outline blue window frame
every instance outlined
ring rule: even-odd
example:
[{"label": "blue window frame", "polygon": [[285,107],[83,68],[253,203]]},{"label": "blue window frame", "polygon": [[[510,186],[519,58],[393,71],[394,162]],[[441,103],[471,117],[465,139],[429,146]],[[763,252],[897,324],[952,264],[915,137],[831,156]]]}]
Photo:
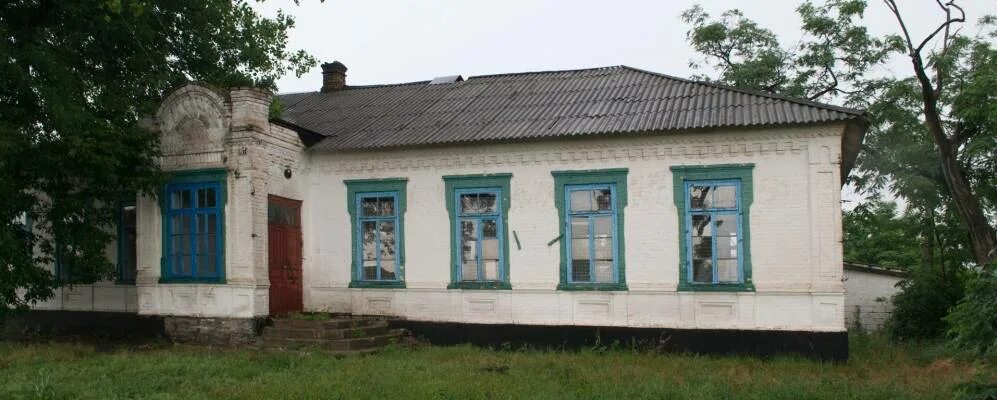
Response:
[{"label": "blue window frame", "polygon": [[505,235],[504,230],[502,195],[501,188],[474,188],[455,190],[454,197],[457,215],[455,219],[456,229],[459,234],[455,239],[457,242],[453,244],[460,252],[458,274],[458,280],[462,282],[505,282],[505,261],[503,253]]},{"label": "blue window frame", "polygon": [[619,282],[618,253],[617,221],[616,184],[591,184],[589,185],[566,185],[564,192],[566,208],[565,228],[565,242],[567,247],[568,263],[567,279],[569,284],[580,283],[602,284]]},{"label": "blue window frame", "polygon": [[357,193],[355,199],[356,219],[354,237],[360,239],[355,241],[356,245],[355,254],[358,254],[356,269],[360,281],[388,282],[396,282],[400,280],[400,275],[401,258],[399,252],[399,193],[395,191],[367,192]]},{"label": "blue window frame", "polygon": [[218,282],[224,280],[223,245],[224,228],[223,205],[224,201],[223,182],[206,182],[176,183],[166,185],[164,204],[164,248],[165,262],[163,279],[169,281]]},{"label": "blue window frame", "polygon": [[686,251],[689,255],[686,267],[686,282],[695,285],[744,284],[744,268],[741,202],[741,180],[694,180],[685,182],[685,201]]}]

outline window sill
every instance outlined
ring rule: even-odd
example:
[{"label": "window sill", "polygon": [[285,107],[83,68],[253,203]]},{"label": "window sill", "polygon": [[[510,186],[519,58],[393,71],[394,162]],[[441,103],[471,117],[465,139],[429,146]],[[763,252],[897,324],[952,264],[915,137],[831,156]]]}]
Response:
[{"label": "window sill", "polygon": [[386,289],[401,288],[405,288],[405,281],[351,281],[348,287],[351,288],[382,288]]},{"label": "window sill", "polygon": [[508,282],[455,282],[450,284],[446,287],[449,289],[482,290],[511,290],[512,288]]},{"label": "window sill", "polygon": [[557,286],[557,290],[570,291],[627,291],[628,289],[625,283],[594,283],[590,284],[580,283],[561,283]]},{"label": "window sill", "polygon": [[754,292],[755,289],[752,283],[724,284],[692,284],[684,282],[679,284],[677,290],[680,291],[705,292]]},{"label": "window sill", "polygon": [[159,281],[160,284],[226,284],[226,280],[223,278],[160,278]]},{"label": "window sill", "polygon": [[130,279],[128,280],[115,280],[114,283],[115,285],[128,286],[133,286],[135,285],[135,281],[134,279]]}]

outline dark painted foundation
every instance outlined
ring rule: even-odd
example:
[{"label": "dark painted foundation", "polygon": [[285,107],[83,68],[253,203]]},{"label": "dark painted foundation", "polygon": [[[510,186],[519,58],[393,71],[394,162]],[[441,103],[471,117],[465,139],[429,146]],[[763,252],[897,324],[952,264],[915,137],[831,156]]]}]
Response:
[{"label": "dark painted foundation", "polygon": [[71,336],[87,339],[132,341],[162,338],[165,334],[163,318],[156,316],[141,316],[135,313],[87,311],[52,311],[34,310],[8,317],[0,322],[0,332],[4,338],[15,339],[26,339],[51,336]]},{"label": "dark painted foundation", "polygon": [[390,327],[408,329],[416,336],[433,344],[446,345],[466,343],[490,347],[519,346],[531,346],[544,348],[573,349],[603,345],[635,346],[642,349],[704,354],[749,355],[766,358],[778,355],[802,355],[820,360],[845,361],[848,357],[848,332],[763,331],[743,330],[711,330],[580,326],[554,326],[499,324],[470,324],[401,320],[391,320]]}]

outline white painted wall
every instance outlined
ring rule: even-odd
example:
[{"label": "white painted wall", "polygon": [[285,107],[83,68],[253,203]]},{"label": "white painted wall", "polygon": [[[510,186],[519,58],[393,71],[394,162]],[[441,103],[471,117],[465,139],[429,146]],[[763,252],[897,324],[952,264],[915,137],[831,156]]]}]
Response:
[{"label": "white painted wall", "polygon": [[[699,328],[840,331],[845,330],[840,238],[839,165],[841,126],[677,134],[625,139],[588,139],[335,154],[312,153],[305,200],[306,310],[395,315],[418,320],[488,323],[558,324]],[[751,210],[751,247],[755,293],[693,293],[676,291],[679,275],[677,212],[673,202],[670,166],[719,164],[754,163],[755,200]],[[568,292],[555,290],[559,277],[559,244],[548,247],[547,243],[558,235],[558,217],[553,198],[552,170],[577,170],[628,167],[629,202],[625,212],[626,277],[629,292]],[[510,246],[510,291],[447,290],[450,277],[449,231],[442,175],[512,172],[509,229],[518,233],[523,249]],[[405,216],[406,289],[350,289],[351,238],[344,179],[390,178],[407,177],[408,210]]]},{"label": "white painted wall", "polygon": [[882,329],[885,323],[889,318],[893,310],[892,296],[901,290],[895,285],[904,278],[896,276],[846,268],[844,272],[846,293],[845,298],[845,311],[846,325],[850,328],[856,327],[856,321],[864,331],[876,331]]}]

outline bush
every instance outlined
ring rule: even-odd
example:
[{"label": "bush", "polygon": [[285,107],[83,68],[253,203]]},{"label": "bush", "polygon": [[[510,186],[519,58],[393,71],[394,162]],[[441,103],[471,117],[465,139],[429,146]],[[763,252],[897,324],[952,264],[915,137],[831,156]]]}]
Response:
[{"label": "bush", "polygon": [[965,297],[956,305],[950,315],[944,319],[950,324],[949,334],[956,346],[978,352],[983,355],[997,355],[997,276],[992,272],[976,272],[970,276],[966,283]]},{"label": "bush", "polygon": [[886,327],[893,340],[919,340],[940,338],[945,334],[948,328],[945,318],[949,312],[963,296],[963,284],[960,274],[943,272],[932,268],[921,267],[914,270],[908,278],[900,282],[901,291],[893,297],[894,311]]}]

